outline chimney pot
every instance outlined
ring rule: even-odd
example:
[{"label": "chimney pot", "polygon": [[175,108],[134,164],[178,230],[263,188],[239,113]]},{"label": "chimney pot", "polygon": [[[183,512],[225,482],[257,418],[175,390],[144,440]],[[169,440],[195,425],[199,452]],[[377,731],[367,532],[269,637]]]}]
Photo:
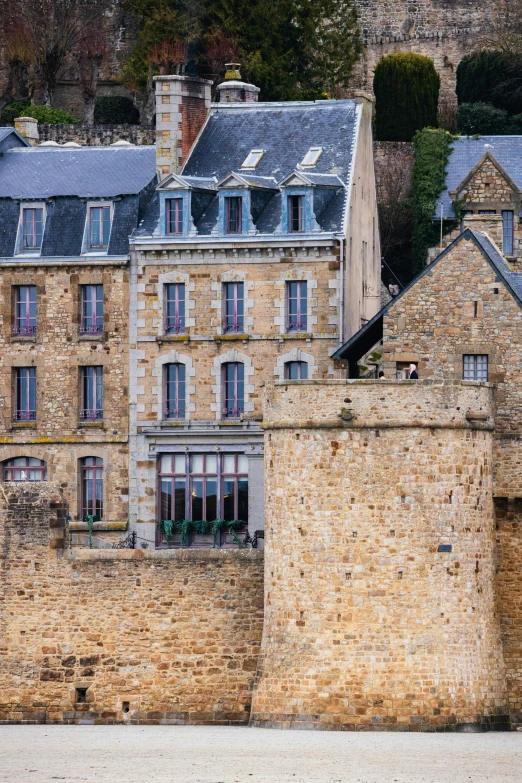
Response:
[{"label": "chimney pot", "polygon": [[228,63],[226,66],[225,80],[216,87],[219,98],[219,102],[230,102],[234,103],[249,102],[257,102],[260,88],[252,84],[246,83],[241,80],[240,64],[236,63]]}]

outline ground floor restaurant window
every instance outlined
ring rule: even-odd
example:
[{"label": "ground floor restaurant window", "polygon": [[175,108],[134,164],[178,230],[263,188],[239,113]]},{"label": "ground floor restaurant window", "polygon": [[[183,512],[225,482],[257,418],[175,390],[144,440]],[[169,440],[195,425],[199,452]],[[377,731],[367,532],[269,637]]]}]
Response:
[{"label": "ground floor restaurant window", "polygon": [[248,522],[248,461],[246,455],[217,453],[201,454],[163,454],[159,460],[158,546],[197,546],[201,547],[224,546],[237,546],[237,539],[244,538]]}]

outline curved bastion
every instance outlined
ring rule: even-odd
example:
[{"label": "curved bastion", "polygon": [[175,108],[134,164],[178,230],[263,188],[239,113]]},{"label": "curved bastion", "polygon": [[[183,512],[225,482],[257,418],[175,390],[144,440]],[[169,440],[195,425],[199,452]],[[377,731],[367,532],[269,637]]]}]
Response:
[{"label": "curved bastion", "polygon": [[494,522],[492,492],[493,389],[473,382],[388,381],[300,381],[277,384],[269,393],[265,409],[266,471],[265,623],[252,707],[251,724],[288,727],[444,730],[473,728],[480,724],[504,726],[507,707],[505,676],[494,596]]}]

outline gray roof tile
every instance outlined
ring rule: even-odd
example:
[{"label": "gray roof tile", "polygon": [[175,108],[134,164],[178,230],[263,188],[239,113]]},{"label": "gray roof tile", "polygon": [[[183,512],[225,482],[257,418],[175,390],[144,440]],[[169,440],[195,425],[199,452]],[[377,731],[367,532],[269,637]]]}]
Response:
[{"label": "gray roof tile", "polygon": [[75,196],[83,198],[111,198],[116,196],[139,193],[156,177],[156,156],[154,146],[116,148],[110,147],[56,148],[11,148],[0,160],[0,198],[39,199],[60,196]]},{"label": "gray roof tile", "polygon": [[446,174],[446,187],[438,201],[435,216],[440,218],[440,203],[444,204],[443,216],[447,218],[454,218],[451,199],[448,192],[456,189],[488,150],[520,189],[522,189],[522,136],[482,136],[478,138],[468,137],[461,137],[452,142],[452,148]]}]

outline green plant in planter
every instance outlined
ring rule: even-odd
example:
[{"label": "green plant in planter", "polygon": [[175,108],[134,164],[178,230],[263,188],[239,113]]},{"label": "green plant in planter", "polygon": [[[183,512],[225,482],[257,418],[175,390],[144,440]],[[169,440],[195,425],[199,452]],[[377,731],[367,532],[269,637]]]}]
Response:
[{"label": "green plant in planter", "polygon": [[174,522],[171,520],[162,520],[160,525],[164,532],[166,537],[167,542],[167,546],[170,547],[170,538],[173,532]]},{"label": "green plant in planter", "polygon": [[186,548],[187,544],[187,540],[191,529],[193,529],[193,524],[192,520],[186,519],[176,521],[176,530],[180,533],[181,539],[181,546]]},{"label": "green plant in planter", "polygon": [[244,522],[240,520],[232,520],[216,519],[212,524],[212,532],[214,539],[214,549],[217,545],[217,539],[220,531],[225,530],[229,530],[232,534],[235,541],[237,543],[241,546],[239,538],[235,535],[233,531],[239,529],[243,526]]}]

